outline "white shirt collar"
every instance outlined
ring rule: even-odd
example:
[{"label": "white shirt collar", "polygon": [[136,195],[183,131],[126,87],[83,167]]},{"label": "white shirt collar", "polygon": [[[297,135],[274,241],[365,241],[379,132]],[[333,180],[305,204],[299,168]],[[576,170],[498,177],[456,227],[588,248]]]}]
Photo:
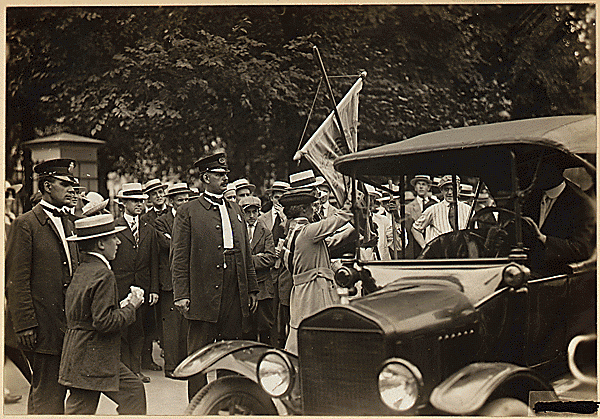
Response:
[{"label": "white shirt collar", "polygon": [[153,206],[152,208],[156,213],[161,212],[165,210],[166,208],[166,204],[163,204],[161,208],[157,209],[157,208]]},{"label": "white shirt collar", "polygon": [[110,263],[106,258],[105,256],[100,253],[94,252],[86,252],[87,254],[95,256],[101,259],[106,265],[109,269],[112,269]]},{"label": "white shirt collar", "polygon": [[219,194],[214,194],[210,192],[206,191],[204,191],[204,193],[210,200],[210,198],[215,199],[223,199],[223,194],[217,195]]},{"label": "white shirt collar", "polygon": [[40,202],[40,203],[44,209],[51,212],[56,211],[60,211],[61,209],[48,202],[43,199]]},{"label": "white shirt collar", "polygon": [[123,214],[125,220],[127,221],[130,226],[133,223],[138,221],[138,216],[133,216],[126,213]]},{"label": "white shirt collar", "polygon": [[545,191],[545,193],[549,198],[554,199],[558,198],[558,197],[564,190],[566,186],[566,182],[564,180],[562,183],[555,187]]}]

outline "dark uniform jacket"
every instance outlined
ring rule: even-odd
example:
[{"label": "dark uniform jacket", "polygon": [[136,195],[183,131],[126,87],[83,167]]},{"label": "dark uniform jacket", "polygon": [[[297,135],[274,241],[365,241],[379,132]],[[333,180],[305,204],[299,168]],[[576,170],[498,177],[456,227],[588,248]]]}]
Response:
[{"label": "dark uniform jacket", "polygon": [[[18,217],[13,223],[7,244],[6,269],[8,312],[6,342],[12,346],[16,344],[16,338],[12,332],[18,332],[37,327],[37,345],[34,351],[39,353],[57,355],[61,353],[66,322],[64,308],[64,296],[71,279],[66,252],[55,226],[39,203],[33,209]],[[73,243],[69,243],[72,268],[73,273],[78,265],[78,255],[77,246]],[[65,237],[73,235],[73,224],[64,217]]]},{"label": "dark uniform jacket", "polygon": [[[589,197],[570,181],[566,181],[566,186],[564,190],[555,201],[542,226],[541,232],[548,237],[544,246],[539,242],[533,241],[531,252],[532,268],[539,268],[552,271],[563,271],[568,263],[585,261],[591,256],[596,246],[596,220],[594,203]],[[540,210],[540,203],[543,192],[534,190],[529,198],[524,202],[523,213],[529,216],[537,223],[539,222]]]},{"label": "dark uniform jacket", "polygon": [[269,299],[274,297],[274,287],[271,270],[275,262],[275,249],[272,234],[261,220],[257,220],[255,227],[253,236],[250,243],[251,247],[252,256],[251,256],[256,273],[259,292],[257,298],[259,300]]},{"label": "dark uniform jacket", "polygon": [[158,293],[158,265],[159,261],[158,248],[155,229],[146,222],[139,220],[139,242],[136,246],[135,240],[127,222],[123,217],[119,217],[116,221],[116,226],[126,226],[128,228],[116,234],[121,242],[119,246],[116,257],[111,263],[112,269],[116,277],[118,288],[118,297],[121,301],[129,294],[131,284],[144,289],[146,302],[150,293]]},{"label": "dark uniform jacket", "polygon": [[161,291],[172,291],[173,288],[170,269],[170,249],[174,219],[175,218],[170,207],[169,211],[157,218],[154,225],[157,233],[157,238],[159,249],[159,271],[158,275],[159,279],[159,286]]},{"label": "dark uniform jacket", "polygon": [[59,383],[68,387],[99,391],[119,391],[120,340],[120,330],[135,321],[136,311],[133,305],[129,304],[123,308],[119,308],[119,300],[117,296],[117,285],[114,274],[102,260],[96,256],[83,253],[81,264],[77,270],[67,291],[66,302],[67,331],[64,342],[59,374]]},{"label": "dark uniform jacket", "polygon": [[[218,206],[210,204],[203,195],[183,205],[178,209],[174,222],[172,242],[172,270],[174,302],[185,298],[190,299],[190,309],[183,315],[190,320],[197,320],[216,323],[218,319],[223,283],[223,276],[224,251],[220,212]],[[249,317],[249,293],[258,293],[258,288],[255,270],[252,262],[246,225],[238,205],[225,200],[233,232],[234,246],[240,253],[237,257],[238,284],[243,317]]]}]

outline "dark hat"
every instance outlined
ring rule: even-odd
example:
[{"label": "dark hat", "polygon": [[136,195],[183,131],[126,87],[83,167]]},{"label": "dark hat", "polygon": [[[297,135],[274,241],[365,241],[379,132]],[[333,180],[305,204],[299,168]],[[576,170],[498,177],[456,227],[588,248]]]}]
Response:
[{"label": "dark hat", "polygon": [[183,183],[176,183],[168,187],[166,191],[165,195],[168,196],[185,193],[190,193],[190,189],[188,187],[187,183],[181,182]]},{"label": "dark hat", "polygon": [[152,179],[143,185],[143,194],[147,194],[151,191],[160,188],[167,188],[168,184],[164,184],[158,179]]},{"label": "dark hat", "polygon": [[288,206],[307,204],[312,203],[318,199],[312,192],[305,189],[301,189],[299,190],[292,190],[284,193],[279,200],[280,204],[285,207],[290,207]]},{"label": "dark hat", "polygon": [[194,166],[199,169],[201,173],[209,171],[213,172],[222,173],[229,173],[227,165],[226,157],[225,153],[217,153],[210,156],[200,159],[194,163]]},{"label": "dark hat", "polygon": [[76,233],[75,235],[67,238],[68,241],[78,241],[90,239],[113,234],[128,228],[125,226],[116,226],[114,218],[112,214],[101,214],[79,219],[74,222]]},{"label": "dark hat", "polygon": [[69,182],[75,185],[79,184],[78,179],[73,176],[72,170],[75,166],[75,161],[71,159],[54,159],[42,162],[34,167],[34,172],[41,176],[51,176],[57,179]]},{"label": "dark hat", "polygon": [[258,197],[252,196],[248,196],[241,199],[240,200],[239,204],[242,209],[245,210],[250,207],[255,207],[259,209],[261,208],[261,201]]}]

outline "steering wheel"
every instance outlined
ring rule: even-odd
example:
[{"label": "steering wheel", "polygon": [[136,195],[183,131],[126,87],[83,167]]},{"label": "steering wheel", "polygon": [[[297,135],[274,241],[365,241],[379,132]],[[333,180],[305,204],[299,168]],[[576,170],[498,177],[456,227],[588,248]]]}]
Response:
[{"label": "steering wheel", "polygon": [[[495,207],[485,207],[477,211],[469,221],[468,229],[475,229],[475,223],[478,223],[479,228],[485,227],[489,228],[495,226],[502,230],[506,230],[507,227],[513,223],[516,218],[516,213],[508,209],[501,207]],[[498,222],[499,217],[493,217],[493,213],[503,214],[508,216],[506,220],[502,222]]]},{"label": "steering wheel", "polygon": [[472,259],[476,258],[485,257],[484,252],[483,254],[485,238],[470,229],[453,231],[441,235],[432,240],[426,245],[418,259],[459,259],[468,258]]}]

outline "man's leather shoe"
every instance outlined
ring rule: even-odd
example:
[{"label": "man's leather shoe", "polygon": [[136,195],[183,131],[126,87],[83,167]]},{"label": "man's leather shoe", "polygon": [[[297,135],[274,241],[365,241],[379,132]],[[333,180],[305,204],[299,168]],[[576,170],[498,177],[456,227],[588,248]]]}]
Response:
[{"label": "man's leather shoe", "polygon": [[20,395],[4,394],[4,404],[12,404],[17,403],[20,399],[21,401],[22,396]]},{"label": "man's leather shoe", "polygon": [[149,383],[151,381],[150,377],[146,376],[140,372],[141,373],[137,373],[137,375],[143,383]]},{"label": "man's leather shoe", "polygon": [[151,364],[146,364],[142,365],[142,369],[144,369],[154,371],[162,371],[162,367],[154,362],[149,363]]}]

